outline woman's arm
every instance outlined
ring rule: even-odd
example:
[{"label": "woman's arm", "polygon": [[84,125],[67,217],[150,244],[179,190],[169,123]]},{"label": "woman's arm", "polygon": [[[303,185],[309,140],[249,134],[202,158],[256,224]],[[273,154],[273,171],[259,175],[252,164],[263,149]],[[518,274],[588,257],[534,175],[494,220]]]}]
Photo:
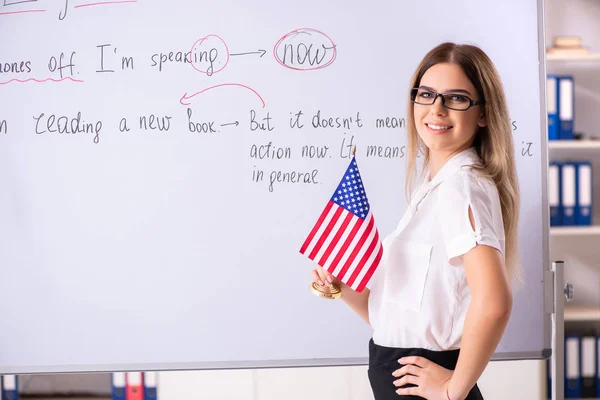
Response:
[{"label": "woman's arm", "polygon": [[355,291],[327,272],[322,267],[318,266],[311,272],[313,280],[319,284],[328,283],[336,284],[342,291],[342,300],[357,314],[368,324],[370,324],[368,312],[368,299],[370,292],[370,290],[366,288],[360,293]]},{"label": "woman's arm", "polygon": [[357,314],[368,324],[370,325],[369,315],[368,310],[368,301],[370,290],[366,288],[360,293],[356,292],[345,284],[340,282],[340,286],[342,290],[342,300]]},{"label": "woman's arm", "polygon": [[476,383],[492,356],[503,334],[509,319],[512,307],[512,296],[504,262],[501,253],[492,247],[479,245],[463,255],[463,262],[465,266],[467,282],[471,292],[471,301],[465,318],[460,355],[452,377],[448,386],[448,392],[451,400],[457,400],[464,399],[470,390]]}]

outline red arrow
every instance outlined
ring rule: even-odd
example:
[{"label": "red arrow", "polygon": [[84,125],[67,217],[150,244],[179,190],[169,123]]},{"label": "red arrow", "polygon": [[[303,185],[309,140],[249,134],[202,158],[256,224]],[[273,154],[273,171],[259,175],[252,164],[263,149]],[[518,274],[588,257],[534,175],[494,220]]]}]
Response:
[{"label": "red arrow", "polygon": [[183,102],[190,100],[197,95],[201,94],[209,90],[221,87],[228,86],[235,86],[244,88],[253,92],[260,99],[262,104],[262,108],[265,108],[265,103],[262,97],[253,89],[245,85],[233,83],[226,84],[222,84],[209,87],[198,92],[190,96],[187,95],[187,91],[180,100],[180,104],[185,105],[190,105],[190,102]]}]

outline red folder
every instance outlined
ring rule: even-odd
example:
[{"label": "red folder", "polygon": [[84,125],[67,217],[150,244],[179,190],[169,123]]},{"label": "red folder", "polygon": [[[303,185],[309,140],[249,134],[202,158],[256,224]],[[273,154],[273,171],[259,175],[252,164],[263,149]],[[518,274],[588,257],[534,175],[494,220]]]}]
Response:
[{"label": "red folder", "polygon": [[144,400],[143,389],[142,372],[126,372],[126,400]]}]

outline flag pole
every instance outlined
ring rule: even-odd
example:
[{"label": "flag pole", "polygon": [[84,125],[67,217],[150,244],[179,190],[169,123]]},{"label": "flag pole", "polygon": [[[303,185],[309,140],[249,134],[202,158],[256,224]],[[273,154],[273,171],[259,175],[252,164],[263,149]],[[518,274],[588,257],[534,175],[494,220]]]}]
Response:
[{"label": "flag pole", "polygon": [[[342,297],[342,293],[341,289],[338,285],[326,282],[324,285],[321,285],[316,282],[312,282],[310,287],[313,293],[318,296],[322,298],[329,299],[338,299]],[[354,157],[356,152],[356,145],[354,145],[351,152],[352,156]]]}]

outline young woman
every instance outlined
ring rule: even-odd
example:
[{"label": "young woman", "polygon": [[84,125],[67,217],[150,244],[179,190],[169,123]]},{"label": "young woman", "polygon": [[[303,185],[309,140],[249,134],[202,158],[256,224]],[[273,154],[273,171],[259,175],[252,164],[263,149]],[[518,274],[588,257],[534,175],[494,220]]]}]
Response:
[{"label": "young woman", "polygon": [[[482,50],[475,46],[444,43],[431,50],[423,59],[412,78],[408,111],[407,193],[411,193],[408,206],[395,231],[385,238],[383,259],[371,282],[371,289],[358,294],[319,267],[312,272],[313,281],[335,283],[342,288],[342,299],[374,329],[369,345],[369,378],[376,400],[416,399],[443,400],[483,399],[476,383],[496,349],[509,319],[512,306],[511,280],[520,281],[517,240],[519,198],[511,127],[501,80],[492,62]],[[422,172],[417,178],[416,163],[418,151],[425,157]]]}]

